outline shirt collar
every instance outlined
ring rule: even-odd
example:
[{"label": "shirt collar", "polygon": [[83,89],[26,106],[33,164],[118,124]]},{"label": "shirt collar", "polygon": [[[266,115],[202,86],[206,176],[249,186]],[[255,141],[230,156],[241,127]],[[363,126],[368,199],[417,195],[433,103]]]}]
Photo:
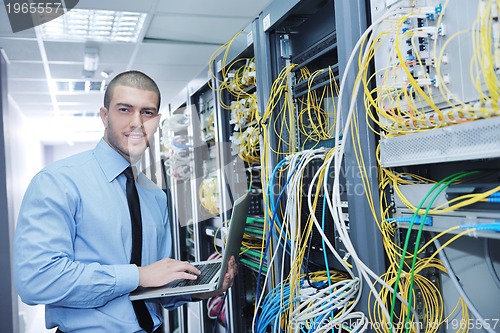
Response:
[{"label": "shirt collar", "polygon": [[108,181],[110,182],[112,181],[123,172],[124,169],[130,165],[129,161],[128,161],[116,151],[102,138],[98,143],[94,150],[94,155],[100,167],[104,173]]}]

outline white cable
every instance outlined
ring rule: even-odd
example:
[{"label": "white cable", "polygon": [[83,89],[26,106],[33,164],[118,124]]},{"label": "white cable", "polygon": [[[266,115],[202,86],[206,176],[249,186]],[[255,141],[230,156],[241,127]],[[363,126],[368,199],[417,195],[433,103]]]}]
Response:
[{"label": "white cable", "polygon": [[[481,315],[468,296],[465,292],[463,288],[457,278],[445,253],[443,248],[439,253],[439,258],[443,263],[448,273],[448,276],[452,282],[455,288],[462,298],[466,304],[468,308],[476,319],[481,322],[481,327],[489,333],[496,333],[484,319]],[[441,249],[441,244],[439,240],[435,238],[434,243],[437,249]]]},{"label": "white cable", "polygon": [[[319,177],[320,171],[318,171],[314,176],[309,187],[307,199],[308,199],[308,206],[311,213],[311,217],[318,231],[323,238],[325,243],[330,251],[349,274],[353,280],[356,279],[352,270],[348,267],[330,242],[328,238],[325,234],[316,218],[312,205],[312,190],[317,178]],[[362,283],[359,283],[359,290],[356,299],[352,303],[350,307],[343,312],[339,319],[340,320],[351,312],[357,304],[361,296],[362,288]],[[328,199],[327,179],[325,179],[323,185],[325,186],[324,193]],[[329,170],[330,163],[326,163],[326,170]],[[328,172],[325,172],[325,178],[329,177],[328,176]]]},{"label": "white cable", "polygon": [[[403,11],[399,8],[396,10],[390,10],[369,27],[364,32],[356,44],[347,63],[341,82],[338,99],[337,110],[337,115],[335,131],[335,140],[337,147],[334,156],[328,163],[328,169],[332,160],[335,159],[335,175],[332,192],[332,197],[335,202],[338,214],[334,214],[335,210],[329,196],[326,196],[329,207],[340,237],[343,241],[346,248],[351,255],[357,267],[359,272],[364,278],[386,318],[389,323],[390,315],[374,285],[368,275],[375,277],[377,281],[388,287],[391,292],[395,291],[384,282],[360,260],[349,237],[342,212],[340,193],[340,173],[342,161],[344,155],[345,145],[340,144],[341,105],[346,83],[348,73],[358,49],[359,49],[362,42],[374,29],[386,19]],[[352,97],[346,120],[345,126],[342,132],[344,137],[347,138],[356,103],[356,99]],[[369,48],[373,41],[373,33],[369,39],[365,50],[363,54],[363,63],[366,63]],[[360,87],[359,80],[352,92],[352,96],[356,96]],[[421,331],[417,325],[417,332]],[[326,181],[324,185],[327,190]],[[411,311],[415,314],[414,310]]]},{"label": "white cable", "polygon": [[[300,192],[299,184],[303,176],[304,170],[308,163],[314,159],[324,157],[324,148],[306,151],[288,156],[288,172],[294,171],[294,173],[287,176],[286,179],[289,179],[286,190],[287,196],[287,203],[285,207],[284,217],[278,239],[282,239],[285,232],[284,241],[285,247],[288,242],[288,236],[290,233],[290,250],[291,254],[290,259],[290,265],[293,265],[297,257],[297,244],[294,244],[298,241],[300,232],[300,222],[297,222],[300,215],[300,207],[298,207],[298,199]],[[280,292],[282,296],[280,300],[280,311],[277,313],[282,313],[284,306],[284,285],[281,283]],[[285,266],[284,261],[286,256],[282,256],[281,269],[281,280],[285,280]],[[275,261],[276,255],[280,247],[277,246],[268,266],[268,271]],[[273,326],[281,327],[281,316],[277,316]],[[256,306],[259,307],[262,302],[264,294],[263,290]],[[254,314],[254,318],[252,326],[255,331],[255,322],[256,314]],[[265,277],[264,285],[267,284],[269,274]],[[293,292],[301,292],[299,291],[290,290],[291,296],[293,298]],[[293,302],[289,306],[293,307]],[[294,277],[289,278],[294,280]]]},{"label": "white cable", "polygon": [[494,281],[498,288],[500,288],[500,278],[497,273],[494,266],[490,253],[489,244],[489,239],[485,237],[484,246],[484,251],[486,263],[489,271]]},{"label": "white cable", "polygon": [[166,130],[170,130],[171,131],[176,132],[187,129],[187,128],[189,124],[189,118],[187,114],[182,113],[180,114],[175,114],[166,119],[165,120],[162,124],[162,131]]},{"label": "white cable", "polygon": [[[256,299],[258,296],[258,300],[255,306],[256,310],[255,312],[254,310],[254,315],[252,321],[252,332],[255,332],[255,326],[257,314],[263,299],[265,292],[265,288],[262,288],[262,290],[260,296],[256,294]],[[275,249],[270,261],[268,263],[268,271],[265,277],[263,285],[266,286],[269,277],[272,273],[271,267],[272,267],[274,261],[279,249],[279,246],[276,246],[276,249]],[[279,232],[278,239],[281,239],[283,231],[283,227]],[[270,226],[271,229],[274,226]],[[270,246],[267,243],[266,246]],[[284,273],[283,271],[282,274]]]},{"label": "white cable", "polygon": [[[360,282],[359,278],[341,281],[322,289],[315,294],[310,296],[295,309],[292,311],[291,320],[296,323],[308,320],[330,312],[335,308],[340,308],[349,303],[352,299],[353,294],[357,293]],[[326,294],[329,294],[325,297],[322,297]]]},{"label": "white cable", "polygon": [[339,322],[335,320],[329,322],[325,325],[323,327],[319,327],[314,333],[329,333],[332,329],[336,329],[341,333],[343,325],[347,320],[357,319],[355,326],[349,327],[350,332],[356,332],[360,333],[365,331],[368,327],[369,323],[364,313],[360,312],[352,312],[349,316],[345,318],[343,322]]},{"label": "white cable", "polygon": [[[314,185],[321,172],[321,167],[315,174],[312,179],[308,190],[308,195],[307,197],[308,201],[308,205],[312,220],[316,227],[318,231],[321,235],[330,251],[344,268],[349,275],[354,279],[354,274],[351,269],[347,266],[342,258],[335,249],[322,229],[315,215],[312,203],[312,192]],[[327,169],[325,179],[328,175],[329,164],[328,163],[326,167],[322,166]],[[326,188],[325,196],[327,192],[328,193]],[[325,186],[326,182],[324,185]]]}]

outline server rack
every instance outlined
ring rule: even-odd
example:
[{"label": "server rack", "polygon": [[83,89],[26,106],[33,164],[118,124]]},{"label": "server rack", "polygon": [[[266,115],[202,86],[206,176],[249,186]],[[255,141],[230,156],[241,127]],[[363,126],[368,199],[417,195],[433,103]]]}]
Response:
[{"label": "server rack", "polygon": [[[159,146],[161,166],[165,185],[164,189],[167,195],[172,236],[172,254],[174,258],[186,260],[192,255],[187,243],[187,222],[192,219],[192,213],[190,209],[186,209],[189,205],[184,206],[179,204],[180,198],[184,198],[190,202],[191,198],[189,180],[192,172],[190,159],[190,155],[186,150],[187,146],[177,152],[173,144],[173,140],[176,135],[182,135],[187,138],[188,119],[186,113],[186,101],[183,93],[178,105],[174,103],[170,105],[170,109],[160,126],[160,142]],[[186,305],[171,311],[164,311],[164,328],[165,332],[172,332],[176,330],[183,332],[187,330],[187,325],[186,314],[188,309]],[[179,160],[174,157],[177,155],[184,159]]]},{"label": "server rack", "polygon": [[[264,89],[258,94],[265,105],[273,104],[269,92],[272,86],[270,82],[275,82],[284,68],[294,66],[290,71],[285,86],[289,93],[288,97],[277,101],[275,109],[280,111],[286,103],[293,104],[294,115],[279,115],[277,111],[268,121],[289,121],[289,131],[270,138],[270,149],[272,153],[267,167],[270,171],[289,153],[300,152],[312,147],[334,148],[335,144],[332,133],[323,138],[307,141],[303,132],[297,127],[311,125],[315,121],[314,117],[309,118],[309,122],[300,119],[301,113],[300,99],[311,91],[319,91],[344,73],[351,49],[349,46],[354,44],[366,25],[365,6],[364,2],[312,1],[290,1],[271,4],[260,16],[261,28],[257,47],[258,53],[258,70],[268,73],[267,82],[259,83]],[[364,199],[346,191],[342,196],[344,220],[348,223],[350,230],[354,233],[353,242],[355,246],[361,248],[360,254],[379,275],[383,272],[384,256],[376,225],[366,225],[364,218],[371,215],[371,210]],[[356,172],[357,166],[353,150],[346,139],[345,163],[341,166],[344,177],[341,181],[345,186],[362,187],[362,181]],[[310,73],[323,69],[310,80],[301,79],[301,69],[310,67]],[[332,106],[328,111],[330,117],[334,116],[333,105],[337,102],[335,94],[331,94],[330,101],[323,101],[323,107]],[[362,137],[368,147],[374,147],[375,135]],[[317,239],[318,244],[311,244],[310,248],[321,252],[326,251]],[[329,231],[328,227],[324,230],[329,232],[331,244],[338,240],[333,231]],[[376,169],[368,167],[373,177],[370,181],[376,186]],[[360,302],[358,306],[361,311],[368,308],[367,302]],[[279,145],[279,140],[287,141],[292,144],[285,148]],[[372,167],[376,167],[373,150],[369,162]],[[362,300],[368,300],[368,292],[363,290]],[[349,205],[357,208],[354,212],[347,211]],[[317,216],[321,215],[321,205],[318,204]],[[342,245],[336,243],[337,250],[343,251]],[[284,252],[277,256],[287,256]],[[285,266],[285,271],[291,267]],[[275,193],[275,200],[279,196]],[[313,233],[312,243],[315,238]]]},{"label": "server rack", "polygon": [[222,207],[227,221],[229,221],[232,204],[237,197],[248,191],[251,197],[246,228],[239,266],[239,273],[233,287],[229,292],[227,303],[230,315],[227,324],[231,331],[250,332],[255,300],[252,294],[256,283],[255,272],[260,264],[260,257],[256,250],[245,247],[245,244],[261,242],[262,233],[262,191],[259,185],[260,181],[260,169],[257,113],[258,107],[256,85],[256,61],[254,49],[254,37],[256,33],[258,19],[234,36],[234,37],[222,51],[212,59],[213,73],[216,83],[214,89],[217,93],[217,113],[220,126],[218,131],[221,162],[220,166],[221,178]]},{"label": "server rack", "polygon": [[[388,37],[379,39],[380,49],[374,54],[377,92],[373,107],[378,115],[382,136],[380,142],[380,164],[384,174],[406,177],[408,182],[396,179],[386,188],[390,214],[385,220],[395,231],[396,243],[413,255],[418,254],[416,261],[406,259],[407,265],[416,267],[415,263],[423,263],[423,269],[407,270],[415,284],[408,287],[406,278],[398,278],[400,293],[408,293],[413,288],[413,319],[398,318],[397,323],[409,322],[427,329],[433,324],[445,333],[466,328],[472,332],[498,332],[500,328],[496,323],[500,313],[495,305],[500,294],[498,279],[495,269],[499,264],[497,253],[499,243],[495,231],[498,226],[498,206],[495,194],[498,189],[499,164],[498,137],[498,104],[496,97],[499,79],[498,4],[490,1],[456,1],[452,3],[436,1],[394,2],[371,1],[370,10],[372,20],[380,23],[375,35],[386,33]],[[432,289],[437,303],[444,307],[444,316],[453,315],[437,323],[439,317],[426,298],[429,294],[427,287]],[[433,257],[439,258],[443,266],[428,264]],[[461,304],[463,313],[455,313],[455,304]],[[393,100],[380,109],[382,101]],[[389,13],[395,13],[391,19],[383,17]],[[459,303],[459,295],[465,303]],[[391,99],[398,94],[401,98]]]},{"label": "server rack", "polygon": [[[218,87],[226,78],[221,78],[222,64],[222,56],[219,56],[190,83],[171,106],[175,109],[170,115],[185,114],[187,126],[180,132],[170,137],[163,135],[166,141],[181,136],[186,138],[181,142],[189,153],[189,161],[184,179],[172,181],[173,205],[175,213],[174,219],[179,221],[180,232],[175,234],[177,248],[176,257],[185,260],[205,260],[216,251],[222,251],[224,246],[223,240],[231,215],[232,203],[248,189],[246,169],[243,163],[234,152],[235,148],[231,142],[235,125],[231,123],[231,110],[221,110],[221,103],[231,103],[230,97]],[[246,304],[230,290],[228,295],[213,303],[211,300],[184,305],[177,316],[184,326],[178,326],[183,331],[209,332],[217,328],[220,332],[226,327],[228,331],[244,330],[245,322],[239,318],[240,310]],[[223,57],[231,62],[241,56],[251,56],[253,43],[251,39],[253,24],[242,32],[240,37],[234,41],[229,57]],[[244,290],[245,285],[242,279],[245,275],[243,271],[235,282],[234,289]],[[255,87],[252,83],[246,93],[251,94]],[[227,303],[223,309],[216,302]],[[169,172],[175,178],[175,171]],[[216,73],[213,77],[208,73]],[[212,309],[207,311],[207,305]],[[214,316],[220,318],[215,321]]]},{"label": "server rack", "polygon": [[[270,175],[287,154],[299,153],[313,147],[335,148],[335,139],[344,146],[341,183],[348,189],[341,196],[341,207],[355,254],[374,274],[363,279],[376,281],[373,289],[364,288],[355,309],[368,314],[378,302],[373,295],[384,290],[378,281],[386,275],[391,263],[387,249],[386,234],[378,229],[391,224],[395,229],[392,242],[403,247],[412,211],[404,198],[416,206],[430,189],[423,184],[403,185],[397,188],[389,186],[379,193],[378,186],[385,181],[379,174],[385,170],[442,180],[454,172],[470,169],[488,170],[488,176],[462,186],[449,185],[437,199],[433,209],[460,196],[476,196],[496,189],[499,177],[498,107],[493,82],[498,79],[498,9],[491,0],[461,1],[457,5],[432,0],[402,1],[339,1],[292,0],[274,2],[234,41],[227,64],[242,57],[255,58],[256,89],[261,128],[274,121],[285,121],[290,125],[280,136],[272,135],[260,145],[261,155],[266,149],[270,159],[261,162],[262,171]],[[477,238],[463,237],[446,247],[449,262],[468,293],[473,294],[473,301],[491,326],[498,315],[494,301],[499,297],[493,272],[498,268],[498,233],[479,231],[474,234]],[[467,113],[482,107],[491,108],[486,120],[470,116],[459,124],[415,131],[416,123],[405,121],[398,129],[385,121],[381,113],[370,119],[374,106],[368,102],[377,97],[380,88],[390,84],[395,88],[385,96],[396,96],[385,104],[416,98],[416,94],[407,88],[405,81],[415,80],[422,85],[440,110],[448,110],[450,102],[440,91],[447,84],[454,97],[458,93]],[[301,120],[301,100],[312,91],[320,91],[333,81],[342,86],[342,97],[333,93],[323,105],[333,105],[326,112],[330,121],[350,122],[352,105],[356,111],[356,139],[337,133],[330,133],[334,138],[313,140],[299,127],[314,124],[314,117],[308,123]],[[461,225],[479,224],[496,226],[499,221],[496,194],[492,193],[489,202],[461,208],[455,212],[432,216],[432,224],[422,219],[408,239],[419,248],[434,237],[430,233]],[[446,35],[460,36],[460,29],[470,25],[477,9],[488,18],[493,55],[490,59],[489,78],[464,83],[467,72],[464,59],[478,57],[473,51],[475,45],[468,47],[461,39],[459,46],[446,41]],[[216,125],[215,129],[220,170],[233,168],[230,138],[234,128],[229,113],[220,106],[230,103],[233,97],[225,91],[219,94],[220,82],[224,81],[221,55],[211,64],[214,75]],[[229,324],[230,331],[249,331],[254,320],[244,311],[237,317],[247,300],[255,301],[247,291],[249,285],[239,276],[229,298],[231,313]],[[451,282],[439,269],[431,268],[421,274],[443,294],[445,313],[451,313],[457,297]],[[233,179],[231,172],[219,172],[217,181],[220,195],[221,221],[228,221],[231,201],[229,188],[242,183],[240,179]],[[261,121],[274,97],[270,92],[283,69],[296,65],[283,76],[287,98],[276,99],[276,111],[293,104],[288,115],[271,112],[269,118]],[[393,45],[404,50],[405,61],[420,62],[423,70],[404,74],[399,68],[403,62],[387,64],[387,60],[394,61]],[[420,290],[416,288],[414,311],[418,323],[430,312]],[[363,42],[379,43],[383,46],[372,53],[374,61],[368,64],[357,59],[364,46]],[[394,8],[401,11],[422,10],[416,15],[401,19],[401,25],[395,30],[389,29],[390,23],[405,15],[382,17]],[[347,249],[340,243],[338,231],[325,227],[329,240],[339,252],[348,255]],[[447,63],[438,69],[428,50],[436,47],[440,50],[447,47],[452,51],[439,55]],[[319,259],[325,248],[317,234],[311,237],[309,247]],[[458,317],[439,325],[438,331],[451,331],[462,323]],[[446,115],[445,120],[451,122],[465,118],[464,113],[455,110]],[[310,80],[301,79],[301,69],[306,68],[311,72],[323,69]],[[426,115],[431,108],[421,97],[412,107],[423,110]],[[439,246],[430,246],[419,258],[437,256]],[[473,332],[484,328],[485,320],[467,322]],[[419,29],[425,35],[415,35],[415,39],[401,37],[411,28]],[[385,321],[372,318],[372,329],[376,331],[391,331],[380,326]],[[269,274],[275,278],[279,277],[277,271],[293,269],[285,263]],[[383,38],[370,40],[368,32],[375,36],[385,29],[390,32]],[[443,236],[441,244],[449,242],[457,233]],[[255,287],[270,290],[274,284],[260,285],[254,281]],[[423,116],[421,123],[432,122],[433,117]],[[359,162],[359,147],[363,147],[363,163]],[[401,303],[392,301],[397,312],[401,310]],[[447,13],[443,22],[438,16],[446,9]],[[263,202],[264,216],[270,203]],[[363,194],[371,190],[370,201]],[[288,253],[284,250],[277,256],[286,257]],[[465,257],[470,266],[459,261]],[[361,74],[370,78],[363,83]],[[418,236],[421,224],[425,232]],[[275,192],[272,199],[277,200],[280,196]],[[407,251],[413,251],[416,246],[410,245]],[[271,238],[273,247],[279,241]],[[409,112],[407,107],[396,112]],[[391,72],[387,75],[387,68],[396,68]],[[466,8],[467,15],[459,14]],[[481,68],[476,59],[475,68]]]}]

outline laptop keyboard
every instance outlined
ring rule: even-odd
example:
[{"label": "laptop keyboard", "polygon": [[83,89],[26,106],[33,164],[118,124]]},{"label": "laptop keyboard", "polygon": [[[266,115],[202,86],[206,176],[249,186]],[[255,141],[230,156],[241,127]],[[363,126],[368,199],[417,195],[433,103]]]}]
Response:
[{"label": "laptop keyboard", "polygon": [[201,271],[201,273],[196,280],[191,280],[185,279],[172,281],[172,282],[168,284],[168,287],[182,287],[187,286],[200,285],[205,284],[211,281],[215,274],[217,274],[221,265],[221,262],[216,262],[212,263],[208,263],[200,265],[193,265]]}]

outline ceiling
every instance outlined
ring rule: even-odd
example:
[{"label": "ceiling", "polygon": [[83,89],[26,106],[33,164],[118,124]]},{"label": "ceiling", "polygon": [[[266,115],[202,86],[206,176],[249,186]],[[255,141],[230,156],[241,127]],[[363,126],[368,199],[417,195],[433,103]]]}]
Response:
[{"label": "ceiling", "polygon": [[[130,69],[143,71],[152,77],[158,84],[162,93],[163,108],[168,107],[168,102],[184,88],[188,82],[204,69],[211,54],[222,44],[228,41],[234,34],[248,25],[272,0],[241,1],[237,0],[104,0],[80,0],[75,8],[140,12],[148,14],[137,43],[97,43],[99,51],[99,65],[92,80],[97,81],[105,80],[99,74],[102,70],[113,71],[107,81],[119,72]],[[12,33],[5,6],[0,6],[0,47],[8,58],[8,83],[9,105],[26,116],[27,121],[35,121],[43,129],[40,134],[42,141],[57,141],[60,136],[65,140],[78,141],[94,140],[102,135],[102,127],[97,113],[102,103],[103,93],[99,91],[89,92],[56,93],[49,88],[49,80],[81,80],[84,60],[85,42],[71,42],[47,41],[42,39],[39,27]]]}]

